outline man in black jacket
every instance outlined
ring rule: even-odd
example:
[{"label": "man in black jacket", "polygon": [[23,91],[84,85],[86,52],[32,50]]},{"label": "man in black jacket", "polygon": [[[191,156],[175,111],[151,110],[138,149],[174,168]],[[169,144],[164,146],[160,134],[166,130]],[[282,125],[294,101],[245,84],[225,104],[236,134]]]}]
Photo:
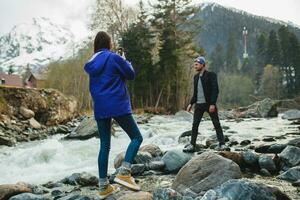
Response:
[{"label": "man in black jacket", "polygon": [[205,67],[205,59],[203,56],[199,56],[199,57],[195,59],[194,66],[195,69],[198,73],[194,77],[194,89],[193,96],[187,108],[187,111],[190,112],[194,103],[195,105],[193,120],[191,143],[185,147],[184,151],[191,152],[195,152],[196,141],[198,133],[198,128],[202,118],[204,112],[208,112],[209,115],[213,123],[217,136],[219,143],[218,149],[226,149],[223,132],[220,124],[216,104],[217,100],[219,91],[218,86],[217,75],[213,72],[207,71]]}]

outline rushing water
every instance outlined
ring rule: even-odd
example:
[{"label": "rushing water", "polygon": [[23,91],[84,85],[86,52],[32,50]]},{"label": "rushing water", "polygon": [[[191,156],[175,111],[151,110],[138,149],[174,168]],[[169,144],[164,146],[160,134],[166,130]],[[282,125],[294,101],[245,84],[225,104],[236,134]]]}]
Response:
[{"label": "rushing water", "polygon": [[[81,172],[85,171],[98,176],[97,159],[99,148],[99,138],[93,138],[85,141],[73,140],[60,140],[65,135],[56,135],[44,140],[18,144],[16,147],[0,147],[0,184],[15,183],[20,181],[35,184],[40,184],[49,181],[57,181],[76,172]],[[155,116],[150,119],[148,123],[139,125],[144,138],[143,145],[148,144],[155,144],[164,150],[175,148],[182,148],[184,144],[178,144],[178,138],[181,133],[191,129],[192,122],[190,118],[185,118],[174,116]],[[289,121],[279,118],[265,119],[246,119],[241,122],[226,120],[221,121],[221,125],[231,127],[224,133],[238,141],[248,139],[261,138],[265,136],[279,136],[292,131],[297,127],[290,125]],[[118,153],[126,150],[129,140],[126,134],[120,128],[116,128],[116,137],[112,137],[109,167],[109,172],[113,172],[113,160]],[[209,119],[208,121],[202,121],[198,131],[202,134],[199,137],[200,141],[204,144],[207,137],[215,134],[212,123]],[[283,139],[279,142],[285,142]],[[291,135],[289,139],[294,136]]]}]

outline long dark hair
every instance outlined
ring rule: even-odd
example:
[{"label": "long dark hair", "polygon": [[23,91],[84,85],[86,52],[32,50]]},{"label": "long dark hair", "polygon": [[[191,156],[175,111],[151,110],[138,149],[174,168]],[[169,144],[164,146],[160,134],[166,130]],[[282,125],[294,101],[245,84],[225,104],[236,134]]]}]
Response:
[{"label": "long dark hair", "polygon": [[111,47],[111,38],[106,32],[102,31],[101,31],[99,32],[98,32],[95,38],[94,43],[94,53],[98,52],[99,50],[103,48],[110,49]]}]

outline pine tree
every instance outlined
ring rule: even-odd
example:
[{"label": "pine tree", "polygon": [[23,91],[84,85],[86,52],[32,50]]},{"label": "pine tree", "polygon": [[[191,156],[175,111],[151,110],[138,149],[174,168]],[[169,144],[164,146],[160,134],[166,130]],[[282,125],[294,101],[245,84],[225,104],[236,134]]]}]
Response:
[{"label": "pine tree", "polygon": [[290,69],[292,81],[291,86],[292,95],[290,96],[299,95],[300,93],[300,46],[299,41],[294,33],[290,33],[289,42],[289,47],[288,54],[290,55],[291,61]]},{"label": "pine tree", "polygon": [[238,70],[238,61],[237,54],[236,41],[236,37],[234,33],[232,32],[229,34],[227,46],[226,58],[226,62],[225,66],[226,66],[224,71],[227,72],[236,73]]},{"label": "pine tree", "polygon": [[271,30],[269,36],[268,40],[267,49],[266,60],[267,64],[270,64],[275,66],[279,66],[281,63],[280,48],[278,38],[276,32],[273,30]]},{"label": "pine tree", "polygon": [[224,70],[225,57],[224,55],[223,46],[221,44],[217,44],[217,45],[212,53],[210,57],[211,59],[211,61],[209,65],[210,70],[216,72],[214,73],[218,73],[223,70]]},{"label": "pine tree", "polygon": [[264,67],[267,63],[266,62],[267,44],[267,39],[264,33],[261,33],[257,39],[256,44],[256,55],[255,53],[256,58],[255,69],[256,69],[255,76],[255,81],[256,91],[258,91],[261,83],[260,82],[263,72]]}]

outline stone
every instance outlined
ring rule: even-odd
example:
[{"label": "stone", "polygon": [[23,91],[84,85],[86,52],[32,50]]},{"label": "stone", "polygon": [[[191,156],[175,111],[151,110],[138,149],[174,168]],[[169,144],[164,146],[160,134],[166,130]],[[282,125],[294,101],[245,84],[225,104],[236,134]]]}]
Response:
[{"label": "stone", "polygon": [[264,176],[271,177],[272,176],[270,172],[266,169],[264,169],[264,168],[260,170],[260,174]]},{"label": "stone", "polygon": [[279,155],[279,156],[283,161],[286,165],[292,167],[297,165],[300,164],[300,148],[292,146],[287,146]]},{"label": "stone", "polygon": [[243,146],[245,146],[251,144],[251,141],[249,140],[245,140],[241,141],[240,145]]},{"label": "stone", "polygon": [[29,119],[34,117],[35,115],[35,113],[33,111],[22,106],[21,106],[19,111],[20,113],[25,119]]},{"label": "stone", "polygon": [[298,180],[292,183],[292,186],[296,187],[300,187],[300,179],[298,179]]},{"label": "stone", "polygon": [[181,149],[177,149],[175,150],[171,150],[166,153],[162,158],[162,160],[165,164],[165,168],[166,172],[176,172],[185,164],[191,159],[191,155],[183,152],[182,151]]},{"label": "stone", "polygon": [[289,110],[283,113],[282,118],[283,119],[291,120],[295,120],[300,119],[300,110],[294,109],[290,109],[292,110]]},{"label": "stone", "polygon": [[50,200],[50,198],[43,197],[42,195],[38,195],[30,193],[21,193],[23,194],[19,194],[8,199],[11,200]]},{"label": "stone", "polygon": [[203,191],[206,191],[220,185],[228,180],[232,179],[241,178],[242,175],[239,166],[234,162],[212,152],[206,152],[195,156],[187,163],[183,166],[176,176],[172,186],[173,189],[181,193],[182,193],[188,188],[195,193],[199,194]]},{"label": "stone", "polygon": [[153,193],[153,200],[182,200],[182,195],[176,191],[170,188],[156,188]]},{"label": "stone", "polygon": [[296,138],[291,140],[286,144],[289,145],[294,146],[300,148],[300,138]]},{"label": "stone", "polygon": [[[145,152],[139,151],[135,157],[133,163],[134,164],[142,164],[146,165],[146,164],[151,162],[152,158],[151,154],[147,152]],[[125,157],[125,152],[123,152],[119,153],[115,158],[114,161],[114,165],[115,169],[119,168],[122,164],[123,161]]]},{"label": "stone", "polygon": [[255,152],[260,153],[270,153],[268,151],[271,145],[267,144],[262,144],[256,147],[255,148]]},{"label": "stone", "polygon": [[81,122],[77,128],[64,138],[67,139],[74,139],[85,140],[89,139],[93,137],[98,137],[98,128],[95,119],[92,117],[85,117]]},{"label": "stone", "polygon": [[266,155],[262,154],[264,155],[260,155],[258,160],[260,168],[262,169],[266,169],[270,172],[272,173],[276,172],[277,168],[276,170],[276,166],[271,156]]},{"label": "stone", "polygon": [[281,153],[286,147],[288,145],[284,144],[272,144],[268,149],[268,153],[272,153],[277,154]]},{"label": "stone", "polygon": [[17,142],[15,138],[11,138],[6,136],[0,136],[0,145],[13,146],[15,146]]},{"label": "stone", "polygon": [[32,117],[29,121],[30,128],[31,127],[35,129],[41,129],[42,127],[40,123],[38,122],[33,118]]},{"label": "stone", "polygon": [[143,146],[138,150],[142,152],[147,152],[151,154],[152,157],[157,157],[162,155],[163,153],[161,149],[156,145],[152,144],[148,144],[148,145]]},{"label": "stone", "polygon": [[146,164],[147,171],[148,170],[158,170],[160,171],[164,169],[165,167],[165,163],[162,161],[151,161],[150,163]]},{"label": "stone", "polygon": [[88,186],[98,186],[98,184],[99,182],[97,177],[90,174],[86,172],[82,172],[84,173],[75,173],[68,177],[67,177],[60,181],[65,184],[75,185]]},{"label": "stone", "polygon": [[[229,180],[223,184],[217,187],[212,190],[207,191],[203,197],[202,196],[201,200],[239,200],[237,199],[246,200],[290,200],[290,198],[285,194],[278,189],[274,187],[272,187],[262,184],[252,182],[245,180],[238,180],[232,179],[234,180]],[[279,197],[281,198],[276,198]]]},{"label": "stone", "polygon": [[217,153],[222,156],[223,157],[224,157],[233,161],[241,167],[243,167],[245,164],[243,158],[241,154],[236,152],[222,151]]},{"label": "stone", "polygon": [[241,153],[244,161],[246,164],[247,165],[251,167],[255,167],[258,168],[258,155],[249,150]]},{"label": "stone", "polygon": [[18,183],[16,184],[8,184],[0,185],[0,198],[1,200],[8,199],[13,196],[22,193],[28,193],[32,192],[32,190],[27,184],[23,183]]},{"label": "stone", "polygon": [[290,182],[294,182],[300,179],[300,166],[297,166],[289,169],[285,172],[277,176],[278,180],[279,179],[285,180]]},{"label": "stone", "polygon": [[131,170],[132,175],[138,175],[142,174],[145,170],[146,168],[145,164],[132,164],[131,169]]}]

